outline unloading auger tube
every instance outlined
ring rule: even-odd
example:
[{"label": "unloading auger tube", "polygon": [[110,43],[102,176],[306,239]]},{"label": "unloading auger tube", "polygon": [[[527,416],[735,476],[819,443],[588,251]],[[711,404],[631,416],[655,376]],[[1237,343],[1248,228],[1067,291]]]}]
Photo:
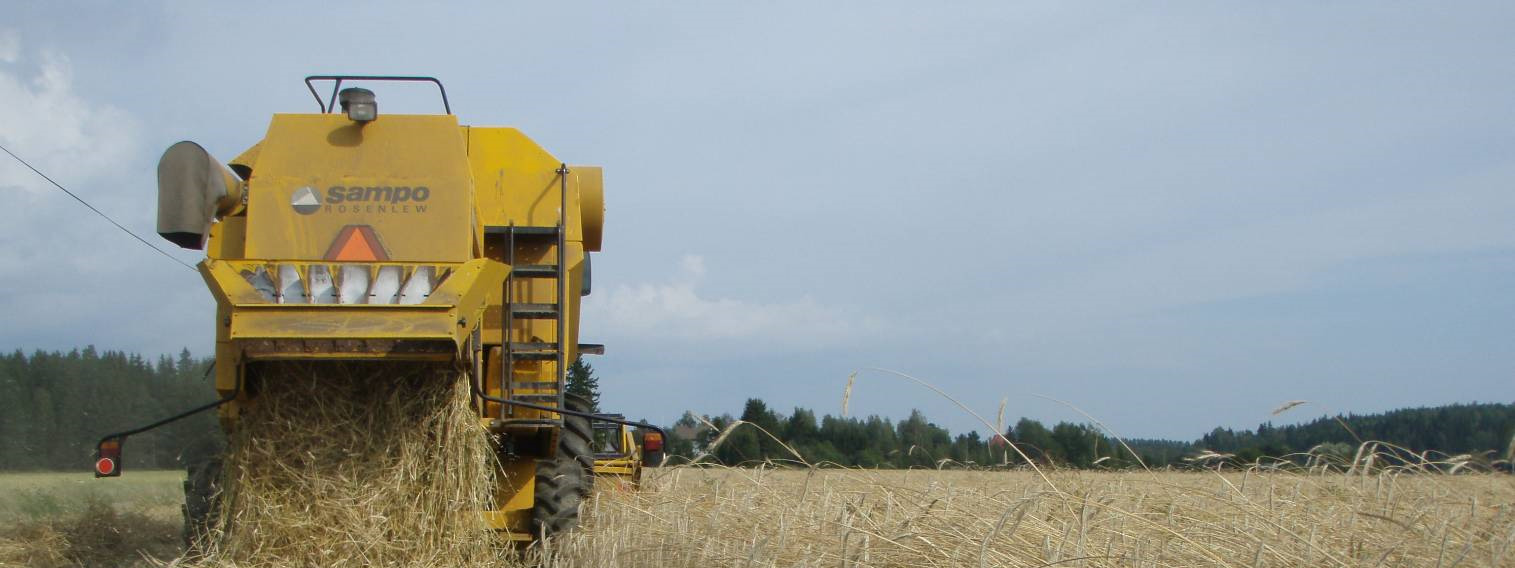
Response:
[{"label": "unloading auger tube", "polygon": [[[566,165],[515,128],[459,125],[440,81],[430,77],[320,75],[305,78],[320,112],[275,114],[262,138],[225,165],[193,141],[176,143],[165,152],[158,169],[158,233],[183,248],[206,251],[199,270],[216,301],[214,377],[219,400],[144,427],[108,435],[97,446],[96,473],[100,478],[121,475],[121,448],[127,437],[214,407],[229,433],[274,374],[266,371],[293,360],[316,376],[334,366],[467,376],[479,420],[498,442],[496,510],[479,512],[487,524],[516,541],[575,525],[577,495],[589,491],[588,421],[605,420],[645,429],[647,447],[666,439],[658,426],[595,415],[566,391],[566,367],[582,354],[603,354],[603,345],[579,344],[579,299],[590,292],[590,253],[601,250],[604,216],[603,179],[600,167]],[[374,90],[348,86],[397,83],[435,84],[445,114],[382,114]],[[323,100],[315,83],[331,81],[331,96]],[[209,495],[187,496],[202,503]]]}]

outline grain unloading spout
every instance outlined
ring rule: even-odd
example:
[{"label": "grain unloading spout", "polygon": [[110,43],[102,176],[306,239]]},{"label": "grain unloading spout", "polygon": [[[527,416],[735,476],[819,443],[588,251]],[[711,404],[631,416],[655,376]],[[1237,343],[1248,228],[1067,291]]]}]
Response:
[{"label": "grain unloading spout", "polygon": [[183,248],[194,250],[202,249],[211,224],[214,219],[231,214],[242,204],[243,186],[240,179],[199,145],[189,141],[181,141],[169,147],[160,159],[158,167],[158,207],[157,232],[164,238]]}]

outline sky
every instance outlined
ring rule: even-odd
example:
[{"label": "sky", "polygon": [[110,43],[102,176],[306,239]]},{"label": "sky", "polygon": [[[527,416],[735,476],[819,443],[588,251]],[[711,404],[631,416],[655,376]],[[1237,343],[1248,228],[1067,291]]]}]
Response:
[{"label": "sky", "polygon": [[[8,4],[0,21],[0,143],[176,258],[193,265],[200,257],[154,237],[156,159],[172,143],[189,138],[226,161],[263,136],[270,114],[316,109],[300,79],[309,74],[420,74],[440,77],[463,124],[518,126],[559,158],[605,167],[607,212],[604,252],[595,254],[594,291],[583,308],[584,341],[608,344],[607,355],[593,359],[607,409],[666,423],[684,413],[738,413],[749,396],[785,413],[797,406],[837,415],[851,373],[850,414],[903,418],[914,408],[957,433],[1022,416],[1049,422],[1098,420],[1120,436],[1193,439],[1211,429],[1443,403],[1515,401],[1515,62],[1509,3],[1022,3],[818,2],[486,3],[417,7],[407,3],[270,3],[262,10],[224,3],[22,3]],[[0,349],[66,349],[84,345],[148,354],[211,350],[213,301],[199,276],[137,243],[7,157],[0,158]],[[383,112],[438,112],[429,91],[378,88]],[[1275,418],[1269,412],[1290,399],[1312,402]]]}]

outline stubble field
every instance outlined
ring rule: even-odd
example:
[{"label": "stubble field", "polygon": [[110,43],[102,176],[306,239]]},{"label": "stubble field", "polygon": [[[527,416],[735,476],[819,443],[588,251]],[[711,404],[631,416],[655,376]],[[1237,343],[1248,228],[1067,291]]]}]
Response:
[{"label": "stubble field", "polygon": [[[649,471],[645,489],[635,493],[604,485],[584,507],[585,528],[504,564],[560,566],[1123,566],[1310,566],[1503,567],[1515,565],[1515,479],[1505,474],[1416,474],[1402,469],[1350,474],[1339,472],[1049,472],[1044,476],[1032,471],[874,471],[823,469],[740,469],[675,467]],[[142,555],[170,561],[176,550],[180,475],[164,472],[133,472],[123,478],[99,481],[76,475],[13,474],[0,477],[0,566],[154,565]],[[88,531],[124,532],[117,545],[148,550],[101,550],[102,539]]]}]

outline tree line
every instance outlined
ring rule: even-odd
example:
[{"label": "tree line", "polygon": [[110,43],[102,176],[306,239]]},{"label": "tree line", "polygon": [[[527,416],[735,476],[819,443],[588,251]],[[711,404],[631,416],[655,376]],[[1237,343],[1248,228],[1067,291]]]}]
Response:
[{"label": "tree line", "polygon": [[[747,465],[773,461],[872,468],[915,468],[990,467],[1023,464],[1028,460],[1065,467],[1125,467],[1137,464],[1118,442],[1091,425],[1062,422],[1049,428],[1034,419],[1023,418],[1002,435],[985,438],[975,431],[954,435],[947,429],[930,421],[917,409],[901,422],[874,415],[863,417],[817,416],[809,409],[797,408],[786,416],[773,410],[761,399],[748,399],[741,415],[704,418],[687,413],[670,430],[669,454],[691,460],[698,458],[727,465]],[[1127,440],[1148,467],[1172,464],[1193,450],[1191,444],[1158,440]]]},{"label": "tree line", "polygon": [[[213,358],[196,358],[185,348],[176,358],[165,355],[153,360],[119,351],[100,351],[91,346],[66,352],[35,351],[29,355],[19,350],[0,356],[0,470],[40,470],[89,471],[96,443],[105,435],[145,424],[215,400],[214,379],[208,374]],[[208,411],[129,438],[124,449],[126,469],[176,469],[182,467],[181,457],[187,452],[216,451],[223,442],[214,411]],[[584,397],[597,407],[599,397],[598,382],[591,366],[579,359],[569,368],[569,391]]]},{"label": "tree line", "polygon": [[[801,407],[785,415],[756,398],[748,400],[739,416],[700,417],[688,412],[667,430],[669,463],[699,459],[732,465],[787,461],[871,468],[1017,466],[1029,461],[1058,467],[1119,469],[1144,465],[1151,468],[1191,465],[1193,456],[1206,452],[1228,455],[1232,463],[1251,463],[1264,458],[1302,459],[1299,454],[1311,451],[1348,457],[1363,440],[1390,442],[1414,453],[1470,454],[1476,464],[1508,463],[1515,444],[1515,404],[1463,404],[1399,410],[1377,414],[1324,417],[1305,423],[1281,426],[1265,423],[1251,430],[1217,428],[1192,442],[1150,439],[1117,440],[1094,425],[1064,421],[1049,426],[1023,417],[1001,433],[986,438],[976,431],[954,434],[915,411],[900,421],[874,415],[863,417],[820,416]],[[152,361],[135,354],[86,348],[66,352],[14,352],[0,357],[0,470],[88,470],[95,442],[103,435],[171,415],[216,398],[211,379],[206,376],[211,361],[184,350],[176,357],[162,356]],[[178,468],[181,453],[215,446],[220,438],[213,411],[129,438],[126,454],[128,468]],[[598,379],[592,367],[578,360],[569,371],[569,390],[599,405]]]},{"label": "tree line", "polygon": [[1262,457],[1277,457],[1311,450],[1321,446],[1328,453],[1346,457],[1365,441],[1378,441],[1393,444],[1413,454],[1428,453],[1446,456],[1469,454],[1473,461],[1486,464],[1502,460],[1507,464],[1515,452],[1515,404],[1471,403],[1404,409],[1376,414],[1322,417],[1306,423],[1281,426],[1264,423],[1254,430],[1235,431],[1217,427],[1194,443],[1195,447],[1234,454],[1237,461],[1250,462]]},{"label": "tree line", "polygon": [[1507,469],[1515,448],[1515,404],[1462,404],[1398,410],[1377,414],[1324,417],[1302,424],[1281,426],[1265,423],[1253,430],[1216,429],[1193,442],[1153,439],[1116,439],[1094,425],[1062,421],[1050,427],[1034,419],[1022,418],[1000,435],[985,439],[977,432],[955,435],[926,419],[918,410],[899,423],[878,416],[856,417],[821,416],[801,407],[786,415],[774,411],[761,399],[748,399],[741,415],[705,418],[686,413],[670,430],[669,455],[738,466],[766,462],[799,462],[873,468],[1016,466],[1030,462],[1057,467],[1088,468],[1185,467],[1215,463],[1195,460],[1200,454],[1217,455],[1232,464],[1250,464],[1265,459],[1307,463],[1309,453],[1348,459],[1364,441],[1384,441],[1416,455],[1428,451],[1430,459],[1468,453],[1471,463]]},{"label": "tree line", "polygon": [[[211,360],[193,357],[187,349],[174,358],[164,355],[154,360],[118,351],[97,351],[93,346],[66,352],[37,351],[29,355],[18,350],[0,357],[0,470],[60,470],[89,471],[96,443],[103,435],[139,426],[216,399],[212,378],[206,375]],[[178,457],[188,449],[202,450],[219,442],[215,412],[208,412],[129,438],[125,445],[125,469],[172,469],[181,467]]]}]

